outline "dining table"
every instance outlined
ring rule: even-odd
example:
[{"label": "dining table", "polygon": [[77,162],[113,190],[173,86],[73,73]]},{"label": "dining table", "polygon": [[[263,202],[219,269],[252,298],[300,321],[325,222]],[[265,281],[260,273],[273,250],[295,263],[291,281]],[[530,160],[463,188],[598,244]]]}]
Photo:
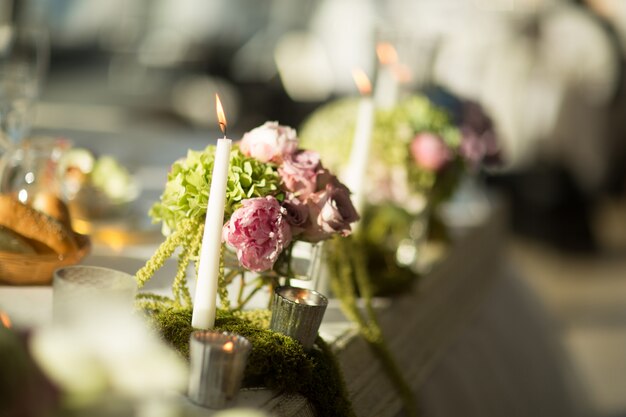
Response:
[{"label": "dining table", "polygon": [[[521,272],[507,257],[507,206],[496,197],[489,199],[489,212],[476,222],[450,228],[451,241],[442,256],[414,282],[410,290],[394,296],[374,298],[373,303],[385,340],[404,378],[408,382],[422,416],[575,416],[584,414],[585,404],[554,328],[555,324],[524,280]],[[122,216],[92,221],[85,225],[92,239],[91,253],[82,260],[82,264],[108,267],[132,274],[142,267],[163,240],[159,225],[152,224],[146,213],[162,192],[169,167],[173,161],[185,155],[188,149],[202,149],[209,143],[202,134],[179,136],[167,134],[124,140],[108,134],[83,133],[71,137],[75,146],[85,146],[99,154],[112,154],[127,166],[141,185],[141,193]],[[360,335],[357,326],[344,315],[340,301],[330,295],[329,305],[320,329],[320,336],[330,344],[338,360],[356,416],[404,416],[401,398],[368,344]],[[0,308],[8,314],[16,327],[33,328],[51,325],[53,293],[51,285],[22,286],[0,285]],[[273,416],[315,416],[315,409],[303,396],[257,388],[240,390],[237,406],[255,408]],[[176,270],[176,259],[167,261],[144,290],[167,294]],[[177,400],[185,416],[210,416],[217,412],[193,404],[180,392]],[[191,292],[195,287],[190,279]]]}]

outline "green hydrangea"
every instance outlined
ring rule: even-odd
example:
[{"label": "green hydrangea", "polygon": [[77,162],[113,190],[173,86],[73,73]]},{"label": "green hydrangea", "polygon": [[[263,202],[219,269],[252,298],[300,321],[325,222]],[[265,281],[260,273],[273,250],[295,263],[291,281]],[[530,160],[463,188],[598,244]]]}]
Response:
[{"label": "green hydrangea", "polygon": [[[425,96],[416,94],[409,97],[390,110],[380,110],[376,112],[370,153],[378,162],[388,167],[406,166],[412,188],[417,192],[448,196],[456,181],[450,180],[459,174],[458,156],[446,170],[439,173],[421,169],[410,159],[409,146],[416,133],[429,132],[439,135],[457,156],[462,136],[447,111],[435,105]],[[351,149],[358,109],[358,99],[349,98],[338,100],[322,107],[312,114],[304,123],[299,134],[302,146],[317,150],[322,155],[325,165],[336,171],[347,164]],[[435,200],[442,199],[438,195]]]},{"label": "green hydrangea", "polygon": [[[204,151],[189,150],[186,158],[175,162],[171,167],[164,190],[159,202],[155,203],[150,210],[149,214],[154,222],[162,222],[163,233],[169,235],[184,219],[197,219],[205,215],[209,197],[210,186],[215,154],[215,145],[209,145]],[[232,213],[241,203],[242,199],[275,195],[280,201],[283,197],[279,188],[280,178],[275,165],[261,162],[253,158],[247,157],[242,154],[238,147],[234,147],[231,152],[226,197],[225,218],[229,218]]]},{"label": "green hydrangea", "polygon": [[358,105],[358,98],[342,98],[321,107],[311,114],[301,127],[298,134],[301,147],[314,150],[320,153],[324,166],[335,172],[340,172],[340,168],[346,164],[351,151],[352,139],[354,135]]}]

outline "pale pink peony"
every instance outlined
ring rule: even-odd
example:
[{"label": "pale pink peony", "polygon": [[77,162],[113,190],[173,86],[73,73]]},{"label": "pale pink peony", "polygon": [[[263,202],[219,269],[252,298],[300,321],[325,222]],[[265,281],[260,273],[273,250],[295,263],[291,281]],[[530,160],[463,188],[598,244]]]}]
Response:
[{"label": "pale pink peony", "polygon": [[323,190],[311,195],[307,201],[311,223],[307,229],[303,232],[302,239],[312,242],[316,242],[330,238],[334,234],[339,234],[343,236],[348,236],[351,232],[351,228],[350,223],[357,221],[359,216],[350,198],[350,192],[347,187],[338,181],[336,177],[332,177]]},{"label": "pale pink peony", "polygon": [[316,151],[301,150],[289,155],[284,156],[283,164],[277,169],[280,175],[285,189],[301,200],[304,201],[311,194],[317,190],[317,177],[321,170],[320,156]]},{"label": "pale pink peony", "polygon": [[292,236],[291,230],[286,218],[286,211],[273,196],[263,197],[244,200],[241,207],[234,211],[230,219],[223,227],[223,240],[229,245],[236,249],[238,259],[242,266],[249,270],[259,272],[271,269],[282,251],[290,244]]},{"label": "pale pink peony", "polygon": [[444,167],[450,160],[452,156],[448,147],[440,137],[428,132],[424,132],[416,135],[410,145],[410,151],[413,158],[417,165],[424,169],[431,171],[437,171]]},{"label": "pale pink peony", "polygon": [[285,156],[293,154],[297,150],[298,142],[296,131],[290,127],[281,125],[275,122],[267,122],[261,126],[255,128],[249,132],[245,133],[239,145],[241,151],[244,155],[249,156],[264,162],[272,162],[278,164],[282,163]]}]

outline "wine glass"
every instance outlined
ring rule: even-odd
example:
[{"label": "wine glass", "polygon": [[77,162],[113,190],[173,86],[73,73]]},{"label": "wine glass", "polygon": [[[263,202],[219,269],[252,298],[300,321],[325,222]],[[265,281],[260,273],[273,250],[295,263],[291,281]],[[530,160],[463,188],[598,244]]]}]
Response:
[{"label": "wine glass", "polygon": [[34,113],[34,107],[43,79],[47,65],[48,52],[46,35],[44,31],[38,28],[12,25],[1,25],[0,30],[0,145],[5,151],[21,141],[29,132]]},{"label": "wine glass", "polygon": [[15,195],[22,203],[36,206],[35,202],[40,194],[59,197],[62,195],[60,180],[58,173],[58,164],[62,157],[70,148],[72,144],[68,140],[41,136],[43,137],[31,137],[11,146],[3,156],[3,162],[0,171],[0,193]]}]

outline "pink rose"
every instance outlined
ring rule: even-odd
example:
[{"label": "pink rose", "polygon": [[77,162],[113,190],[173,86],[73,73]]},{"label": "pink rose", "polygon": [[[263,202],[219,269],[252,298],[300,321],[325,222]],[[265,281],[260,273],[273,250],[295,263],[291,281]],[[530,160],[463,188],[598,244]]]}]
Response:
[{"label": "pink rose", "polygon": [[351,228],[350,223],[359,220],[359,216],[350,198],[350,190],[333,176],[333,179],[326,184],[325,189],[311,195],[307,202],[311,224],[303,233],[303,238],[311,242],[317,242],[329,238],[334,234],[338,233],[343,236],[348,236],[351,232]]},{"label": "pink rose", "polygon": [[241,150],[244,155],[249,156],[264,162],[272,162],[278,164],[282,163],[284,157],[290,155],[296,151],[298,144],[297,134],[295,130],[287,126],[278,125],[278,122],[266,122],[265,124],[245,133],[239,145]]},{"label": "pink rose", "polygon": [[320,156],[316,151],[301,150],[289,155],[284,156],[283,164],[277,169],[282,179],[284,187],[290,192],[303,201],[312,193],[317,190],[317,176],[321,169]]},{"label": "pink rose", "polygon": [[223,227],[223,240],[232,247],[236,249],[238,259],[242,266],[249,270],[259,272],[271,269],[282,251],[290,244],[292,235],[290,227],[286,220],[286,209],[282,208],[276,198],[269,196],[263,198],[254,198],[242,201],[242,206],[235,211],[228,222]]},{"label": "pink rose", "polygon": [[452,156],[449,149],[440,137],[428,132],[427,132],[417,134],[410,145],[410,152],[415,162],[421,167],[427,170],[433,171],[437,171],[444,167],[446,163],[450,160]]}]

